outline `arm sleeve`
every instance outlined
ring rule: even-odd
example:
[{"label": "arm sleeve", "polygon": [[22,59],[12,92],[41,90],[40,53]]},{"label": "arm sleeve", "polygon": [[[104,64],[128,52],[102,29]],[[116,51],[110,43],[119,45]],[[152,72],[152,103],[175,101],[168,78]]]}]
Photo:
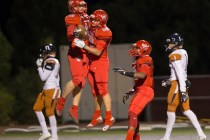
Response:
[{"label": "arm sleeve", "polygon": [[67,28],[67,35],[68,41],[72,41],[74,37],[73,34],[74,30],[76,26],[74,25],[68,25]]},{"label": "arm sleeve", "polygon": [[175,74],[177,75],[179,84],[180,86],[180,91],[186,92],[186,87],[184,74],[184,70],[181,66],[181,61],[179,60],[174,61],[172,62],[172,66],[173,66],[175,70]]}]

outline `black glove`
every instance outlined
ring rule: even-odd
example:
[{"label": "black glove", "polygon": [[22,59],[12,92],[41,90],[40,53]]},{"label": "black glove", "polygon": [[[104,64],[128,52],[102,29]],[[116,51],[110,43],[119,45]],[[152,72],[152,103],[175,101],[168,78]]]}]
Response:
[{"label": "black glove", "polygon": [[189,89],[191,85],[191,82],[188,80],[185,81],[186,85],[186,88]]},{"label": "black glove", "polygon": [[180,94],[181,102],[185,102],[183,103],[187,102],[188,98],[189,98],[186,92],[181,92]]},{"label": "black glove", "polygon": [[125,105],[125,101],[128,99],[130,99],[128,98],[136,93],[134,88],[130,89],[128,92],[127,91],[123,97],[123,100],[122,100]]},{"label": "black glove", "polygon": [[120,74],[125,75],[126,72],[123,68],[119,67],[114,67],[112,70],[115,72],[119,72]]},{"label": "black glove", "polygon": [[163,87],[166,87],[171,84],[170,80],[168,79],[163,80],[161,82]]}]

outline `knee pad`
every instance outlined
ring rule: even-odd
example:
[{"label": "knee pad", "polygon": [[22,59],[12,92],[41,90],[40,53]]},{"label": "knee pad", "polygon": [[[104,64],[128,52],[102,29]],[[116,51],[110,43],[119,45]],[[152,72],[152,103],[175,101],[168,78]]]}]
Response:
[{"label": "knee pad", "polygon": [[138,125],[138,115],[135,113],[130,111],[129,114],[129,128],[132,127],[136,128]]},{"label": "knee pad", "polygon": [[52,108],[46,108],[45,113],[46,111],[46,116],[49,117],[53,115],[54,115],[54,109]]},{"label": "knee pad", "polygon": [[107,83],[97,83],[97,85],[99,93],[102,97],[106,95],[107,93],[108,95],[108,88]]}]

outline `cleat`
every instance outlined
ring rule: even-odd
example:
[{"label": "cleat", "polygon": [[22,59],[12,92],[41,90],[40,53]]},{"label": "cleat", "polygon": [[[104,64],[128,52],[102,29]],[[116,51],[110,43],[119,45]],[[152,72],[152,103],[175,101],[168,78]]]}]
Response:
[{"label": "cleat", "polygon": [[171,140],[168,138],[163,137],[163,138],[160,139],[162,140]]},{"label": "cleat", "polygon": [[46,140],[50,138],[51,136],[51,134],[47,133],[49,134],[42,134],[42,136],[37,140]]},{"label": "cleat", "polygon": [[51,137],[46,140],[58,140],[58,138],[53,138]]},{"label": "cleat", "polygon": [[62,116],[62,112],[65,104],[66,99],[62,98],[64,97],[59,97],[61,98],[58,98],[56,106],[56,112],[58,116]]},{"label": "cleat", "polygon": [[77,124],[79,124],[78,113],[78,109],[76,109],[70,108],[69,113],[69,114],[73,121]]},{"label": "cleat", "polygon": [[101,116],[99,116],[99,117],[95,119],[94,117],[91,122],[86,126],[87,129],[91,128],[98,124],[103,122],[103,120]]},{"label": "cleat", "polygon": [[207,139],[206,135],[202,135],[204,136],[200,136],[199,135],[198,140],[207,140]]},{"label": "cleat", "polygon": [[114,123],[115,122],[115,118],[114,117],[111,117],[111,119],[106,120],[108,119],[105,120],[105,124],[102,129],[103,133],[104,132],[110,129]]}]

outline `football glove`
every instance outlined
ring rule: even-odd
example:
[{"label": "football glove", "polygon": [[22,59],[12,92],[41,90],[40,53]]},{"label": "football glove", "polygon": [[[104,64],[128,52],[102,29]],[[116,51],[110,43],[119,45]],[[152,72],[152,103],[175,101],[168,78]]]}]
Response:
[{"label": "football glove", "polygon": [[182,92],[180,93],[181,95],[180,94],[181,102],[185,102],[183,103],[187,102],[188,98],[189,98],[186,92]]},{"label": "football glove", "polygon": [[128,98],[136,93],[134,88],[130,89],[128,92],[124,93],[126,94],[124,95],[122,100],[125,105],[125,101],[128,99],[130,99]]},{"label": "football glove", "polygon": [[188,80],[185,81],[186,85],[186,88],[189,89],[191,85],[191,82]]},{"label": "football glove", "polygon": [[41,67],[43,62],[43,59],[42,58],[38,58],[36,62],[37,67]]},{"label": "football glove", "polygon": [[77,38],[75,38],[74,41],[74,45],[80,48],[82,48],[82,49],[86,46],[84,41]]},{"label": "football glove", "polygon": [[119,72],[120,74],[125,75],[126,72],[123,68],[119,67],[114,67],[112,70],[115,72]]},{"label": "football glove", "polygon": [[164,79],[166,80],[162,80],[161,83],[163,87],[168,87],[166,86],[170,85],[170,80],[168,79]]}]

